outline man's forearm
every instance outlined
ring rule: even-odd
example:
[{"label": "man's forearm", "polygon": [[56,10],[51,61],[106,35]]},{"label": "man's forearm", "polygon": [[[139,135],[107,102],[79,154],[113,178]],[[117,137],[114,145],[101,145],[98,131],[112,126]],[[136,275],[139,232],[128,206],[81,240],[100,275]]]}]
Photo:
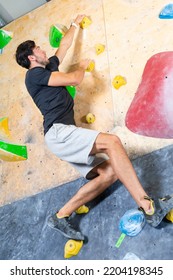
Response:
[{"label": "man's forearm", "polygon": [[55,54],[59,59],[60,64],[64,58],[66,54],[68,49],[69,49],[72,44],[75,32],[75,31],[84,17],[84,15],[78,15],[71,26],[62,39],[60,45]]},{"label": "man's forearm", "polygon": [[[60,47],[62,47],[66,49],[66,51],[69,49],[72,44],[75,32],[75,30],[78,28],[76,27],[72,25],[71,25],[69,29],[65,35],[62,39],[60,45]],[[56,52],[55,55],[57,54]],[[58,53],[58,50],[57,51]]]}]

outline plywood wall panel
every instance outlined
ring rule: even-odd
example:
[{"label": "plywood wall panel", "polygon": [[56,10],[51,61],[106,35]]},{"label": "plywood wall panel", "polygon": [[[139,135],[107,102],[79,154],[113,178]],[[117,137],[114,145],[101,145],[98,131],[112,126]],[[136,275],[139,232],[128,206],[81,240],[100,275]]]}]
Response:
[{"label": "plywood wall panel", "polygon": [[[144,67],[148,59],[155,53],[167,50],[172,50],[173,40],[171,34],[173,20],[158,20],[159,11],[167,4],[167,0],[153,0],[149,1],[131,0],[98,0],[92,1],[80,0],[53,0],[9,24],[5,29],[14,32],[14,36],[11,42],[4,48],[4,52],[0,57],[0,87],[1,93],[0,112],[1,116],[8,116],[10,128],[15,143],[26,144],[28,148],[28,161],[14,163],[0,162],[1,181],[0,192],[0,205],[16,200],[75,179],[81,176],[70,165],[57,158],[48,151],[44,143],[42,123],[42,117],[25,88],[24,81],[26,71],[17,65],[14,58],[16,48],[23,41],[29,39],[35,40],[37,44],[47,51],[47,55],[52,55],[56,50],[49,45],[49,29],[52,24],[60,23],[69,27],[71,22],[78,14],[83,13],[92,18],[92,25],[85,30],[80,30],[76,33],[74,41],[61,67],[61,71],[70,71],[82,58],[92,58],[95,62],[95,71],[91,73],[86,73],[85,78],[81,85],[77,88],[78,94],[75,101],[75,116],[77,124],[82,126],[100,130],[105,132],[110,130],[119,135],[130,157],[133,158],[173,143],[173,140],[159,139],[137,135],[129,131],[125,126],[125,115],[139,85]],[[127,84],[116,91],[112,85],[112,80],[117,75],[123,75],[127,80]],[[96,122],[90,126],[82,121],[82,117],[90,111],[96,115]],[[98,56],[94,48],[97,43],[105,44],[105,52]]]},{"label": "plywood wall panel", "polygon": [[141,79],[144,68],[147,61],[153,54],[163,51],[172,50],[173,38],[169,35],[173,22],[170,20],[163,20],[159,19],[159,14],[163,7],[168,4],[166,0],[141,1],[139,0],[118,0],[116,1],[110,0],[108,5],[108,0],[103,0],[104,14],[105,18],[106,38],[107,42],[111,81],[117,75],[121,75],[126,78],[127,84],[117,90],[112,87],[112,92],[115,123],[114,133],[118,134],[122,140],[130,157],[134,158],[173,143],[172,139],[161,139],[149,137],[145,137],[135,134],[128,130],[125,124],[125,118],[127,111],[136,92]]},{"label": "plywood wall panel", "polygon": [[[111,131],[114,125],[113,107],[111,89],[107,51],[97,57],[95,50],[95,44],[98,43],[106,44],[106,39],[102,1],[98,0],[91,4],[87,1],[68,0],[64,1],[54,0],[42,6],[7,25],[5,29],[14,33],[12,41],[5,47],[3,53],[0,57],[0,65],[2,70],[0,74],[1,99],[2,109],[0,115],[9,117],[9,124],[12,135],[12,141],[17,144],[26,145],[28,149],[28,160],[21,162],[1,162],[2,179],[2,183],[0,187],[0,205],[6,204],[18,199],[22,198],[78,178],[81,175],[70,165],[57,158],[49,152],[44,142],[42,122],[42,116],[27,92],[24,82],[26,70],[19,67],[15,61],[14,55],[17,47],[20,43],[28,39],[35,40],[37,45],[46,50],[49,57],[55,53],[55,49],[50,46],[49,41],[49,29],[52,24],[60,23],[69,27],[73,19],[80,13],[91,17],[92,21],[92,25],[85,30],[77,30],[75,37],[74,42],[59,70],[64,71],[68,71],[74,67],[81,59],[88,58],[95,60],[95,70],[91,73],[87,73],[83,82],[77,89],[78,94],[75,101],[75,118],[78,125],[89,128],[98,129],[102,131]],[[84,122],[82,117],[90,112],[96,114],[96,120],[94,124],[89,125]]]}]

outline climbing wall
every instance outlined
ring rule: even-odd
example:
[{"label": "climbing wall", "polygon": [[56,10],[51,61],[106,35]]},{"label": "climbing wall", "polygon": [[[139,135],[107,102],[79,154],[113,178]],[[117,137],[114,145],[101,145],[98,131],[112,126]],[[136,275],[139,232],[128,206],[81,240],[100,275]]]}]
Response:
[{"label": "climbing wall", "polygon": [[[35,40],[37,44],[45,50],[49,56],[53,55],[56,49],[51,46],[49,40],[49,35],[50,27],[55,24],[63,24],[68,28],[75,17],[80,13],[84,13],[91,18],[92,22],[89,27],[84,29],[80,28],[76,33],[74,42],[66,57],[60,69],[62,71],[68,71],[74,68],[76,63],[85,58],[93,59],[95,63],[95,69],[91,72],[86,72],[85,78],[83,82],[77,89],[77,95],[75,99],[75,117],[77,124],[90,129],[98,129],[102,131],[110,131],[113,127],[114,117],[113,112],[113,108],[107,51],[102,52],[98,55],[95,48],[96,44],[106,45],[106,38],[102,0],[96,1],[93,7],[83,0],[79,4],[76,0],[62,1],[55,0],[48,3],[7,25],[4,29],[13,33],[13,38],[4,48],[0,58],[1,71],[0,76],[1,99],[0,106],[0,117],[8,116],[9,123],[9,127],[12,137],[11,142],[27,146],[28,153],[28,157],[27,161],[19,162],[13,162],[1,161],[0,164],[2,172],[1,178],[2,182],[0,189],[0,205],[22,198],[41,191],[45,189],[54,187],[75,179],[81,175],[70,165],[57,158],[49,152],[44,142],[42,122],[42,117],[25,88],[24,80],[26,71],[15,63],[14,55],[17,47],[22,41],[30,39]],[[87,124],[84,116],[91,112],[95,115],[95,122],[92,124]]]},{"label": "climbing wall", "polygon": [[[172,139],[164,139],[148,137],[134,133],[127,128],[125,122],[126,114],[134,97],[140,83],[145,64],[152,55],[160,52],[172,50],[173,39],[169,34],[172,27],[173,21],[159,18],[159,13],[168,2],[164,0],[141,1],[137,0],[100,0],[92,1],[92,5],[87,1],[68,0],[64,1],[52,0],[39,8],[7,25],[4,29],[13,33],[13,38],[4,48],[0,56],[0,66],[2,70],[0,74],[1,101],[0,106],[0,118],[8,117],[10,132],[12,136],[11,143],[27,146],[28,160],[14,162],[0,161],[1,182],[0,191],[0,205],[6,204],[18,199],[35,194],[73,180],[81,176],[73,167],[57,158],[48,151],[45,145],[42,124],[42,117],[26,90],[24,80],[26,71],[17,65],[14,58],[16,48],[23,40],[32,39],[45,50],[50,57],[56,50],[49,44],[49,31],[52,24],[62,24],[68,27],[77,14],[84,13],[92,20],[92,24],[86,29],[79,29],[76,33],[74,42],[59,70],[70,71],[82,58],[92,58],[95,63],[94,71],[86,73],[85,78],[81,85],[77,87],[77,95],[75,99],[75,118],[78,125],[107,132],[113,131],[119,135],[130,157],[134,158],[172,143]],[[90,112],[96,116],[94,124],[87,124],[84,120],[84,116]]]},{"label": "climbing wall", "polygon": [[[113,103],[115,118],[114,116],[115,124],[114,133],[119,135],[131,158],[135,158],[140,155],[156,150],[173,142],[172,138],[166,139],[167,137],[160,138],[160,135],[155,136],[150,133],[146,138],[146,134],[138,134],[127,127],[125,121],[127,113],[132,102],[136,96],[137,90],[142,79],[142,75],[147,61],[154,55],[161,52],[172,51],[172,47],[173,39],[169,36],[173,23],[173,19],[166,20],[159,18],[159,14],[170,1],[164,0],[141,1],[139,0],[118,0],[116,1],[110,0],[108,5],[106,0],[103,1],[105,19],[106,35],[108,48],[109,70],[110,70],[111,82],[115,82],[114,80],[116,76],[120,76],[125,79],[126,84],[117,89],[112,85],[112,91]],[[147,103],[147,110],[151,110],[150,106],[154,106],[158,109],[157,97],[154,104]],[[138,118],[134,110],[133,119]],[[154,82],[157,86],[157,81]]]}]

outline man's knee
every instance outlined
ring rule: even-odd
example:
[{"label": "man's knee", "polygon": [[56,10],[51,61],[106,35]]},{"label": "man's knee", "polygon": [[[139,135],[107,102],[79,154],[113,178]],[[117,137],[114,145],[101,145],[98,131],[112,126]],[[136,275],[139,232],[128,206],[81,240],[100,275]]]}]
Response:
[{"label": "man's knee", "polygon": [[103,182],[107,182],[111,184],[117,180],[117,177],[113,169],[112,170],[112,165],[111,167],[110,163],[106,163],[105,166],[98,168],[98,170],[97,171],[102,181]]},{"label": "man's knee", "polygon": [[90,153],[91,155],[94,154],[99,153],[103,153],[101,152],[107,153],[113,149],[113,151],[116,147],[120,146],[118,147],[122,146],[121,140],[120,139],[117,135],[106,133],[100,133],[96,139],[96,140]]},{"label": "man's knee", "polygon": [[122,143],[120,139],[117,135],[112,134],[108,134],[108,140],[107,138],[108,144],[107,142],[108,146],[108,150],[109,148],[110,150],[118,146],[122,146]]}]

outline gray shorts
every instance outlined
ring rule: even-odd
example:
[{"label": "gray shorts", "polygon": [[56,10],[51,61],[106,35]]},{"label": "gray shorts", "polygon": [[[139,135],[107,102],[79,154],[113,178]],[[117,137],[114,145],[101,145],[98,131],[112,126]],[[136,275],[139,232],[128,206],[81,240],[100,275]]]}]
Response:
[{"label": "gray shorts", "polygon": [[59,123],[53,125],[45,135],[45,141],[50,151],[58,157],[63,160],[68,162],[74,166],[86,179],[91,179],[97,176],[94,172],[93,174],[92,169],[103,162],[108,159],[106,154],[101,153],[94,155],[90,155],[93,145],[97,137],[100,132],[98,131],[77,127],[74,125],[66,125]]}]

